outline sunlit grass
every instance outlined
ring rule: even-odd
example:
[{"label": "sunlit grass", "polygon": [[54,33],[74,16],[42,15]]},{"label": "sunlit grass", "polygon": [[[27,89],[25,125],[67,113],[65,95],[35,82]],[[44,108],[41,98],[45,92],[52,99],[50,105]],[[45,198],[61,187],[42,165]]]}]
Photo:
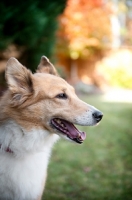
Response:
[{"label": "sunlit grass", "polygon": [[132,133],[131,129],[132,125],[132,103],[114,103],[102,102],[98,96],[94,96],[87,98],[83,98],[84,100],[100,109],[104,113],[104,117],[102,121],[99,126],[93,127],[80,127],[80,129],[87,132],[87,138],[85,142],[81,145],[76,144],[61,140],[56,144],[53,150],[52,157],[50,163],[48,172],[48,176],[44,198],[46,200],[132,200],[132,143]]}]

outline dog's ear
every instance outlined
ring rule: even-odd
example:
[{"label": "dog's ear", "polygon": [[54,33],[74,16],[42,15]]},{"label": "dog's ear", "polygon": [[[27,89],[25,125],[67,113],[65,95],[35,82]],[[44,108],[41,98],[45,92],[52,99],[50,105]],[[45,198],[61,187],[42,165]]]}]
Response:
[{"label": "dog's ear", "polygon": [[46,73],[51,74],[57,76],[59,76],[54,66],[49,60],[46,56],[42,56],[40,62],[39,66],[38,64],[37,72],[42,73]]},{"label": "dog's ear", "polygon": [[29,96],[33,93],[32,77],[32,73],[27,69],[20,63],[19,64],[18,60],[12,57],[8,60],[6,68],[5,75],[10,92],[11,90],[12,97],[11,102],[12,106],[16,106],[21,104],[26,101]]}]

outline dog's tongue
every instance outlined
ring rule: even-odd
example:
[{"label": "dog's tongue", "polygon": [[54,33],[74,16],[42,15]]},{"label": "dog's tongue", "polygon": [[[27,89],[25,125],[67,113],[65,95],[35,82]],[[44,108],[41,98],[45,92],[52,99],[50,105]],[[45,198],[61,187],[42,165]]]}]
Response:
[{"label": "dog's tongue", "polygon": [[63,121],[63,122],[68,130],[69,134],[68,132],[68,136],[72,139],[78,139],[82,141],[84,141],[86,137],[86,133],[84,132],[79,131],[73,124],[64,120]]}]

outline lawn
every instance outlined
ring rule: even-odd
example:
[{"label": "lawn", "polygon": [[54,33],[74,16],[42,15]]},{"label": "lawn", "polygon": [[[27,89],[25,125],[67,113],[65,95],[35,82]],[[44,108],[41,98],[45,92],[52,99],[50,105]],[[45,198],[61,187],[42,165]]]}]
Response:
[{"label": "lawn", "polygon": [[102,121],[99,126],[93,127],[80,127],[80,129],[87,132],[87,138],[82,145],[72,143],[67,141],[61,140],[54,146],[49,166],[48,173],[48,177],[44,196],[44,200],[132,200],[132,103],[103,102],[100,97],[93,96],[87,98],[85,97],[82,99],[100,109],[104,113],[104,117]]}]

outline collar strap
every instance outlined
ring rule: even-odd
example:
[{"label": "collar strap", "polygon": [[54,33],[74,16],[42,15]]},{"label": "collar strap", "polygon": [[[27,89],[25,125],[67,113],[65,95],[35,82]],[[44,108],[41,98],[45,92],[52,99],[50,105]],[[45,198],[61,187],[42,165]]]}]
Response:
[{"label": "collar strap", "polygon": [[[4,149],[4,151],[9,153],[13,153],[13,151],[8,147]],[[0,150],[2,145],[3,144],[0,144]]]}]

